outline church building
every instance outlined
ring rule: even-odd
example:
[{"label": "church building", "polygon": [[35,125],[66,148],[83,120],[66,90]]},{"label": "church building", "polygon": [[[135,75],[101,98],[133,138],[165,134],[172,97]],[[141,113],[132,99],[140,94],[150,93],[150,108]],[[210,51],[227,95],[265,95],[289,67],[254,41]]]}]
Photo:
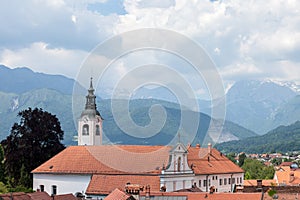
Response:
[{"label": "church building", "polygon": [[130,145],[102,145],[102,118],[96,106],[96,98],[91,80],[86,99],[85,107],[78,121],[78,146],[70,146],[32,171],[33,175],[33,190],[45,191],[50,194],[80,193],[93,198],[103,198],[117,188],[124,190],[125,186],[129,184],[134,184],[138,185],[142,188],[150,187],[151,192],[166,192],[192,190],[207,192],[212,190],[217,193],[228,192],[232,192],[237,185],[243,185],[244,171],[232,162],[224,155],[210,145],[205,149],[199,145],[193,146],[180,143],[174,146],[152,146]]}]

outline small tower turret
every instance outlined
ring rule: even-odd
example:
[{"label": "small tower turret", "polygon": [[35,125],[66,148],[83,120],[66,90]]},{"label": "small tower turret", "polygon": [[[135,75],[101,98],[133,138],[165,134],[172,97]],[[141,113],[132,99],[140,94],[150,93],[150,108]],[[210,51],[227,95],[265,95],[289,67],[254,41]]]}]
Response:
[{"label": "small tower turret", "polygon": [[96,101],[96,97],[94,93],[93,83],[92,82],[92,77],[90,81],[90,86],[88,90],[88,94],[86,97],[86,101],[85,108],[82,112],[79,120],[78,121],[78,145],[101,145],[102,143],[102,122],[103,120],[101,116],[99,111],[97,110]]}]

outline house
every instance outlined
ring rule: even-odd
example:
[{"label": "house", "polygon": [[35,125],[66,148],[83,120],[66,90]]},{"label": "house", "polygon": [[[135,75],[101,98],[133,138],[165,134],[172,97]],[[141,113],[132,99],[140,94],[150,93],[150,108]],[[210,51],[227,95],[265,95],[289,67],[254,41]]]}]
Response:
[{"label": "house", "polygon": [[244,171],[232,162],[224,155],[214,148],[209,143],[206,149],[199,145],[193,146],[190,145],[186,146],[180,142],[174,146],[149,146],[127,145],[102,145],[102,118],[97,109],[94,92],[91,79],[85,107],[78,122],[78,146],[70,146],[32,171],[33,175],[33,189],[38,189],[53,195],[71,193],[82,193],[89,197],[101,198],[105,197],[117,188],[122,189],[127,183],[140,185],[143,187],[149,186],[152,192],[170,192],[198,187],[200,191],[209,192],[212,188],[216,193],[227,192],[232,192],[235,186],[243,184]]},{"label": "house", "polygon": [[274,180],[278,186],[299,186],[300,184],[300,170],[296,164],[291,162],[283,162],[275,172],[274,176]]}]

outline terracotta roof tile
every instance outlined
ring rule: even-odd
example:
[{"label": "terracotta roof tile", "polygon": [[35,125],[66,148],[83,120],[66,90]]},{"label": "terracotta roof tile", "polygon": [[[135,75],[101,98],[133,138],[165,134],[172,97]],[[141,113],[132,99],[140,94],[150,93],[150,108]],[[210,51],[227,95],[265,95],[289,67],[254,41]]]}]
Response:
[{"label": "terracotta roof tile", "polygon": [[[188,200],[261,200],[262,198],[262,193],[215,193],[211,194],[202,192],[157,192],[152,192],[151,191],[150,196],[165,197],[170,197],[174,196],[179,197],[187,197]],[[145,196],[145,193],[143,193],[142,196]]]},{"label": "terracotta roof tile", "polygon": [[52,199],[49,195],[48,193],[44,192],[35,192],[33,193],[28,193],[28,194],[32,200],[52,200]]},{"label": "terracotta roof tile", "polygon": [[124,190],[127,183],[133,184],[137,184],[144,187],[144,189],[146,185],[150,185],[151,191],[159,191],[160,189],[160,177],[157,175],[104,175],[93,175],[86,192],[88,194],[108,194],[112,192],[115,188],[119,188],[120,190]]},{"label": "terracotta roof tile", "polygon": [[219,193],[209,194],[205,193],[199,194],[199,193],[197,194],[189,194],[188,197],[189,200],[261,200],[262,198],[262,193]]},{"label": "terracotta roof tile", "polygon": [[277,177],[277,184],[294,185],[299,185],[300,183],[300,169],[292,169],[289,167],[284,167],[284,166],[279,169],[280,170],[275,171],[275,174],[274,178]]},{"label": "terracotta roof tile", "polygon": [[13,199],[14,200],[31,200],[30,196],[23,192],[16,192],[14,193],[0,194],[0,197],[4,200],[11,200],[11,196]]},{"label": "terracotta roof tile", "polygon": [[[299,194],[297,193],[276,193],[278,197],[278,199],[287,200],[294,200],[299,199]],[[274,200],[274,198],[269,196],[267,192],[264,195],[264,196],[263,200]]]},{"label": "terracotta roof tile", "polygon": [[[244,180],[244,186],[257,186],[257,180]],[[265,186],[271,186],[276,185],[276,184],[275,180],[262,180],[262,185]]]},{"label": "terracotta roof tile", "polygon": [[[158,146],[116,145],[104,145],[100,146],[70,146],[31,172],[36,173],[73,173],[96,174],[159,174],[163,165],[167,167],[169,160],[169,152],[172,147]],[[212,149],[210,154],[207,148],[188,147],[188,162],[189,166],[193,165],[194,174],[210,174],[233,173],[243,173],[243,170],[232,162],[224,155],[215,149]]]},{"label": "terracotta roof tile", "polygon": [[117,188],[104,199],[106,200],[126,200],[130,198],[131,196],[122,191]]},{"label": "terracotta roof tile", "polygon": [[104,146],[71,146],[67,148],[32,171],[32,173],[74,173],[97,174],[95,173],[108,174],[133,173],[145,172],[150,173],[159,173],[162,166],[167,164],[169,156],[168,153],[170,148],[161,146],[123,146],[108,145]]},{"label": "terracotta roof tile", "polygon": [[218,150],[214,149],[211,150],[211,153],[208,153],[208,149],[206,148],[202,148],[190,147],[188,150],[189,154],[188,155],[188,162],[189,166],[193,166],[193,171],[194,169],[195,174],[211,174],[232,173],[243,173],[244,171],[238,166],[228,159],[225,155],[221,154]]},{"label": "terracotta roof tile", "polygon": [[56,195],[54,196],[54,200],[79,200],[72,194],[63,194],[59,195]]},{"label": "terracotta roof tile", "polygon": [[294,162],[283,162],[278,166],[282,167],[280,166],[286,166],[290,167],[293,163]]}]

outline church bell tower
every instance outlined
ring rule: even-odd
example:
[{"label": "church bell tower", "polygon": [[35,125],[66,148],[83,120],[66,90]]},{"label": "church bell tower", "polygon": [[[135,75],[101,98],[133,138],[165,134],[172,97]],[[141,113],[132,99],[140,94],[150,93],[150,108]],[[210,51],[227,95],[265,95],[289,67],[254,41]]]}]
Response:
[{"label": "church bell tower", "polygon": [[86,101],[85,108],[82,112],[79,120],[78,121],[78,145],[102,145],[102,123],[103,119],[100,114],[101,113],[97,110],[96,103],[96,97],[94,94],[94,90],[92,82],[92,78],[91,77],[90,83],[90,87],[88,90],[88,94],[86,97]]}]

